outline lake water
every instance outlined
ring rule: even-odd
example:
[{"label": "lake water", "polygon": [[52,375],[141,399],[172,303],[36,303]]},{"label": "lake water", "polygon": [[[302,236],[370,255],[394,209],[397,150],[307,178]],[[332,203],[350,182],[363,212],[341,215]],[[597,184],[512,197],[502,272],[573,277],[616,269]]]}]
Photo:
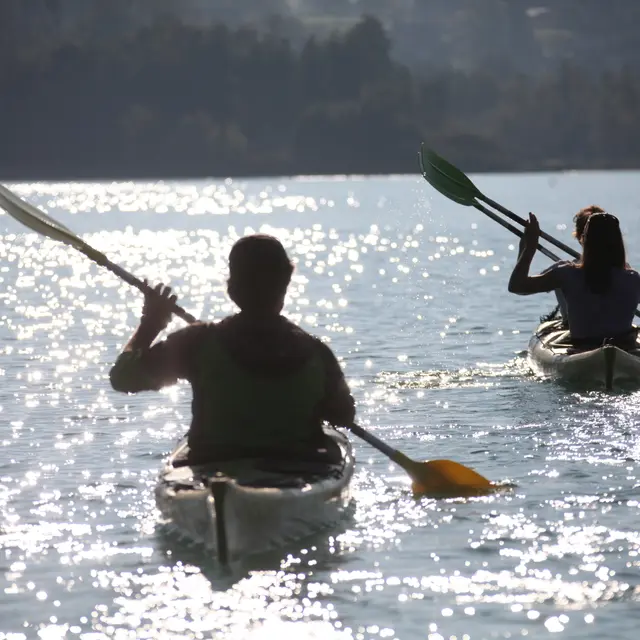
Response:
[{"label": "lake water", "polygon": [[[162,459],[189,424],[189,387],[182,385],[164,392],[126,396],[111,391],[106,373],[136,324],[142,302],[140,294],[69,248],[27,232],[4,215],[0,217],[0,620],[0,639],[119,638],[377,639],[604,638],[637,638],[640,621],[640,426],[640,394],[573,391],[532,377],[523,354],[538,317],[555,305],[551,294],[524,298],[507,294],[506,283],[515,258],[516,238],[477,211],[449,203],[417,176],[379,178],[12,185],[19,194],[37,204],[136,275],[173,284],[184,307],[201,318],[220,318],[234,310],[225,296],[226,258],[235,238],[260,229],[280,237],[298,265],[285,312],[307,329],[327,338],[340,357],[357,400],[359,419],[380,437],[417,459],[449,458],[470,466],[493,480],[517,483],[512,493],[467,500],[414,500],[403,472],[365,444],[356,441],[355,511],[342,527],[224,572],[200,549],[180,542],[159,522],[153,499],[154,481]],[[583,173],[476,177],[483,191],[518,213],[538,212],[543,228],[570,244],[572,213],[590,203],[602,204],[621,217],[631,263],[640,264],[638,173]],[[541,256],[533,265],[542,269],[549,262]]]}]

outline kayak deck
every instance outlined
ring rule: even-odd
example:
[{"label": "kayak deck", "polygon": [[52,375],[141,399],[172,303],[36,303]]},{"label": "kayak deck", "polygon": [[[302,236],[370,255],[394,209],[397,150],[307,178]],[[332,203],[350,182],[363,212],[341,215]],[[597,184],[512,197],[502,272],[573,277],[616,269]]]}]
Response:
[{"label": "kayak deck", "polygon": [[156,503],[164,518],[171,523],[180,535],[214,550],[219,560],[225,562],[236,557],[259,553],[284,545],[288,541],[304,537],[339,520],[351,502],[350,484],[355,462],[351,446],[345,435],[333,429],[325,429],[326,434],[338,445],[341,452],[340,463],[297,460],[240,459],[206,465],[174,467],[173,462],[183,454],[186,443],[181,442],[166,462],[156,485]]},{"label": "kayak deck", "polygon": [[536,330],[529,343],[528,356],[531,367],[539,375],[561,379],[570,382],[585,382],[602,386],[610,390],[616,385],[640,384],[640,342],[637,340],[628,345],[603,344],[594,348],[577,347],[571,343],[569,331],[563,329],[560,321],[555,320],[542,323]]}]

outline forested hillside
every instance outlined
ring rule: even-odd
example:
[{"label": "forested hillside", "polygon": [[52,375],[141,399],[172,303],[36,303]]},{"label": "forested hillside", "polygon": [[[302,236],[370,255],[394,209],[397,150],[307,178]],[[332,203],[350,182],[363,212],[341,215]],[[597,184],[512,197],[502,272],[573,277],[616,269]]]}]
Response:
[{"label": "forested hillside", "polygon": [[[215,21],[179,18],[157,1],[153,15],[142,11],[143,3],[119,0],[100,4],[88,0],[82,11],[72,0],[25,3],[0,2],[0,76],[4,93],[0,105],[0,175],[3,179],[338,173],[415,172],[418,146],[423,139],[469,170],[522,170],[556,168],[638,167],[640,157],[636,114],[640,106],[640,67],[631,63],[631,53],[616,64],[586,65],[574,54],[547,63],[535,33],[525,37],[527,22],[510,39],[530,48],[530,70],[518,69],[499,48],[499,21],[493,43],[489,23],[477,24],[478,39],[494,49],[494,63],[484,65],[424,60],[411,66],[397,60],[389,33],[378,18],[366,17],[330,34],[290,38],[282,32],[286,25],[271,15],[268,29],[256,15],[257,26],[227,25]],[[481,5],[505,8],[507,2],[487,2]],[[611,29],[612,17],[601,23],[602,30]],[[556,9],[576,2],[557,0]],[[526,8],[519,0],[513,0],[513,7]],[[583,41],[584,57],[592,49]],[[584,7],[595,5],[590,0],[580,0]],[[547,14],[539,8],[537,21]],[[625,46],[635,51],[635,40]],[[639,12],[630,10],[629,21]]]}]

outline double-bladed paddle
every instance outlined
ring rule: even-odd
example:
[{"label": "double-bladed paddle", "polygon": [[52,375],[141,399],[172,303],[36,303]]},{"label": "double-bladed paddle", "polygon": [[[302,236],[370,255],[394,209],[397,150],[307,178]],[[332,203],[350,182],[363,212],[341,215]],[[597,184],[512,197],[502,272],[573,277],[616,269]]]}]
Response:
[{"label": "double-bladed paddle", "polygon": [[[14,219],[39,234],[61,242],[76,249],[93,261],[109,270],[128,283],[144,293],[149,293],[152,289],[142,281],[119,266],[113,263],[102,253],[92,247],[76,235],[69,229],[26,201],[21,198],[4,186],[0,184],[0,206]],[[173,311],[176,315],[190,323],[196,322],[196,318],[176,304]]]},{"label": "double-bladed paddle", "polygon": [[412,481],[412,488],[415,496],[446,497],[467,497],[487,494],[506,487],[506,485],[496,485],[470,468],[453,461],[444,459],[421,462],[415,461],[399,451],[391,447],[357,424],[346,426],[350,431],[385,455],[407,472]]},{"label": "double-bladed paddle", "polygon": [[[417,462],[386,444],[360,426],[353,424],[345,426],[356,435],[388,457],[406,471],[413,481],[414,494],[438,497],[466,497],[476,495],[483,495],[504,487],[494,484],[468,467],[450,460],[436,460],[424,462]],[[128,283],[145,293],[153,292],[153,289],[121,267],[113,263],[102,253],[92,247],[63,225],[22,199],[5,187],[0,184],[0,206],[12,217],[25,226],[40,234],[73,247],[98,264],[103,266]],[[173,312],[189,323],[196,322],[196,318],[175,304]]]},{"label": "double-bladed paddle", "polygon": [[[524,226],[526,224],[526,220],[484,195],[463,172],[440,156],[434,151],[426,147],[423,142],[419,154],[420,164],[423,176],[433,187],[445,196],[455,202],[464,206],[471,206],[481,211],[486,215],[521,238],[524,233],[516,228],[482,205],[477,200],[481,200],[502,213],[510,219]],[[540,237],[566,252],[574,258],[581,258],[580,254],[574,249],[541,230]],[[557,262],[561,259],[539,243],[537,249],[546,256]],[[640,318],[640,312],[636,309],[635,316]]]},{"label": "double-bladed paddle", "polygon": [[[508,218],[524,226],[526,224],[526,220],[484,195],[463,172],[423,144],[419,154],[420,161],[423,177],[438,191],[453,201],[466,206],[472,206],[482,211],[494,220],[503,222],[491,212],[478,203],[478,199],[504,214]],[[580,258],[580,254],[574,249],[541,230],[540,236],[555,246],[565,251],[574,258]],[[517,235],[523,235],[516,228],[505,224],[504,226]],[[558,260],[551,255],[545,254],[552,259]]]}]

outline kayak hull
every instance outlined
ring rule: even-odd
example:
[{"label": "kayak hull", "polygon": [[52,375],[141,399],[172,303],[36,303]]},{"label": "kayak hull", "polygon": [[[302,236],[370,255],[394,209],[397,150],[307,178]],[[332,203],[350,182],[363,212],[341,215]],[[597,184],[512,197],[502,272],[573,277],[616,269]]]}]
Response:
[{"label": "kayak hull", "polygon": [[534,372],[540,376],[554,378],[569,382],[602,386],[609,389],[619,386],[640,386],[640,343],[636,342],[632,348],[626,349],[610,344],[604,344],[596,348],[586,349],[577,349],[568,342],[568,332],[562,329],[559,323],[554,321],[542,323],[531,338],[528,347],[528,357],[530,365]]},{"label": "kayak hull", "polygon": [[160,473],[156,487],[156,503],[162,515],[180,535],[193,542],[199,543],[214,551],[220,561],[224,562],[277,548],[337,523],[344,515],[352,501],[350,486],[355,462],[351,445],[344,434],[329,428],[326,432],[340,448],[342,459],[339,464],[294,461],[240,460],[208,465],[175,467],[173,463],[187,445],[182,441],[169,457]]}]

